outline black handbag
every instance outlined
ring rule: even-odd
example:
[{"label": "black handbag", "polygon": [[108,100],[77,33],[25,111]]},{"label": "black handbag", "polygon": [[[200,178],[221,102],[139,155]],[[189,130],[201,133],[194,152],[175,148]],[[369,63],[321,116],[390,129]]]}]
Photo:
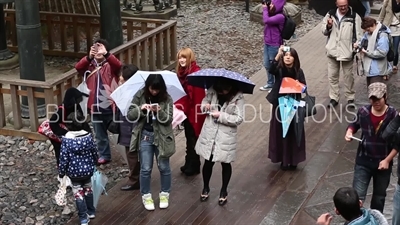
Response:
[{"label": "black handbag", "polygon": [[108,125],[108,126],[107,130],[112,133],[115,134],[120,134],[120,111],[117,107],[114,114],[114,115],[112,119]]},{"label": "black handbag", "polygon": [[307,117],[315,115],[317,112],[315,105],[316,97],[308,94],[307,89],[305,93],[307,95],[303,98],[301,100],[305,102],[306,111],[306,115],[305,116]]}]

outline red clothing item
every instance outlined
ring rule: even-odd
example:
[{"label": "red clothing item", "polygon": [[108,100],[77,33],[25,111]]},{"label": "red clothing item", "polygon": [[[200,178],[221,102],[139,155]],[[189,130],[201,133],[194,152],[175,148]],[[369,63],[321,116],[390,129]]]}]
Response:
[{"label": "red clothing item", "polygon": [[[98,77],[96,73],[89,77],[86,81],[87,85],[90,90],[88,101],[88,108],[92,110],[92,107],[98,97],[96,95],[97,91],[98,85],[107,85],[113,89],[111,86],[118,86],[118,78],[120,70],[122,66],[121,62],[111,53],[107,53],[105,56],[105,62],[101,63],[102,67],[98,71],[101,78],[101,82],[98,82]],[[96,66],[96,62],[92,59],[85,56],[75,65],[75,68],[81,76],[88,75],[84,73],[95,71]],[[116,82],[112,85],[113,80]],[[109,96],[112,93],[108,93]]]},{"label": "red clothing item", "polygon": [[377,132],[379,129],[385,118],[386,114],[386,112],[382,115],[381,116],[377,116],[373,115],[372,111],[370,114],[370,118],[375,132]]},{"label": "red clothing item", "polygon": [[194,129],[197,138],[200,134],[206,115],[201,114],[201,103],[205,96],[205,89],[201,88],[190,85],[187,82],[187,75],[195,72],[200,70],[200,67],[195,63],[197,62],[192,62],[189,68],[185,67],[180,69],[177,73],[179,79],[187,95],[175,102],[175,106],[179,109],[183,111],[187,117],[187,118]]}]

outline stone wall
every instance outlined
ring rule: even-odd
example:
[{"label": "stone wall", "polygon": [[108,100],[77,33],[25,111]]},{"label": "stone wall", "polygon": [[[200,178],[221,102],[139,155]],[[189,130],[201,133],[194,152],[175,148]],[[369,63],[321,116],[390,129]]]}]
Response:
[{"label": "stone wall", "polygon": [[[284,7],[284,10],[285,14],[289,15],[295,22],[298,25],[302,22],[301,17],[301,8],[298,6],[292,3],[286,3]],[[259,4],[253,8],[250,13],[250,20],[255,22],[259,22],[260,24],[264,25],[262,18],[262,13],[263,9],[262,8],[262,4]]]}]

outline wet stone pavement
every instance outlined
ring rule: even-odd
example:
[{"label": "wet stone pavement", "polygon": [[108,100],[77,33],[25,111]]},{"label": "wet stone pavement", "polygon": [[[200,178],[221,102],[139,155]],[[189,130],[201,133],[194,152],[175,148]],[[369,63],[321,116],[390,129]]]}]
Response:
[{"label": "wet stone pavement", "polygon": [[[286,224],[294,225],[315,224],[317,218],[322,214],[328,212],[335,216],[332,225],[342,225],[344,220],[334,212],[333,195],[339,187],[352,186],[355,156],[358,143],[354,141],[349,143],[344,140],[345,131],[349,122],[353,117],[354,110],[346,110],[343,93],[344,87],[341,76],[340,83],[342,96],[340,101],[341,105],[336,108],[336,112],[320,108],[319,112],[312,122],[306,124],[307,158],[306,162],[299,165],[298,171],[288,172],[282,176],[281,180],[291,180],[286,184],[284,193],[280,195],[273,207],[266,215],[261,224],[263,225]],[[307,60],[318,55],[325,55],[324,48],[314,48],[312,55],[302,48],[306,43],[302,41],[296,47],[302,60],[302,66],[305,72],[311,94],[317,96],[317,104],[325,105],[329,102],[328,91],[327,72],[326,68],[327,62],[323,56],[317,61]],[[388,103],[400,110],[400,75],[394,73],[386,83],[388,87]],[[397,182],[397,157],[396,157],[390,185],[387,191],[384,214],[391,225],[393,195]],[[357,76],[355,72],[356,103],[357,107],[368,104],[368,98],[366,84],[366,78],[362,76]],[[317,27],[306,37],[316,46],[322,46],[320,32]],[[369,209],[372,191],[372,181],[364,205]],[[355,136],[360,137],[360,131]],[[325,115],[317,115],[324,112],[325,110]],[[317,123],[316,128],[310,129]],[[310,77],[317,80],[310,81]],[[342,115],[339,119],[336,115]],[[321,77],[316,76],[318,73]]]}]

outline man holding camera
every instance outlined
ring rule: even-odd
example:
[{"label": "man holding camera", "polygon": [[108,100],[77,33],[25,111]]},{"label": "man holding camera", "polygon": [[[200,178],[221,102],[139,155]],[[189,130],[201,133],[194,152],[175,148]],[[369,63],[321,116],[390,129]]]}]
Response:
[{"label": "man holding camera", "polygon": [[354,87],[353,64],[354,51],[353,50],[353,44],[358,42],[361,38],[362,34],[361,25],[361,17],[355,12],[352,9],[349,5],[347,0],[336,0],[336,4],[337,8],[329,11],[324,18],[322,24],[322,31],[324,35],[328,37],[326,47],[328,59],[328,76],[330,87],[329,92],[330,102],[328,107],[334,107],[338,105],[339,97],[339,78],[340,68],[342,68],[343,72],[345,88],[346,88],[345,95],[349,107],[355,107],[354,102],[355,94]]},{"label": "man holding camera", "polygon": [[360,27],[365,30],[365,33],[360,42],[361,43],[354,43],[354,48],[358,49],[358,51],[361,51],[364,57],[362,61],[363,71],[367,78],[367,86],[375,82],[380,82],[385,83],[385,77],[392,72],[392,68],[388,60],[388,55],[390,48],[390,40],[392,39],[390,35],[390,29],[373,18],[369,17],[364,17]]}]

